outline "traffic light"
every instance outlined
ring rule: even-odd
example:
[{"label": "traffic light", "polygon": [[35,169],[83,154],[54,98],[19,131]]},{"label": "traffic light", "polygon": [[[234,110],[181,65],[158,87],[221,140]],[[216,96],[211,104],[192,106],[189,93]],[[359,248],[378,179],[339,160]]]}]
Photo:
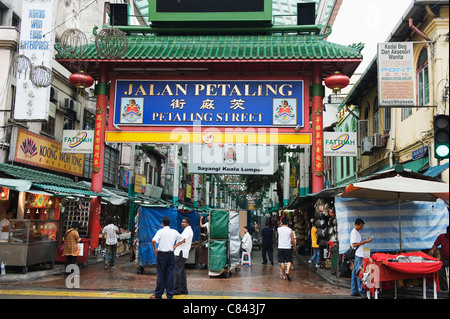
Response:
[{"label": "traffic light", "polygon": [[436,115],[433,120],[434,136],[434,150],[435,158],[440,159],[444,159],[449,158],[449,115]]}]

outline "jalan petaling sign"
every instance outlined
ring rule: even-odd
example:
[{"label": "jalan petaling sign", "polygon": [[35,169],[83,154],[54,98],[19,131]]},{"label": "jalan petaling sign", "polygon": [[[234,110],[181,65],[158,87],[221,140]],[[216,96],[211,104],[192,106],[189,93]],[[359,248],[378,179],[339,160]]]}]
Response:
[{"label": "jalan petaling sign", "polygon": [[324,132],[323,136],[324,144],[323,152],[324,152],[323,156],[357,156],[357,132]]},{"label": "jalan petaling sign", "polygon": [[114,126],[190,126],[197,122],[212,127],[238,126],[243,127],[289,127],[304,126],[304,111],[303,107],[304,85],[303,80],[289,81],[205,81],[201,80],[183,81],[153,80],[116,80],[115,89],[115,99]]}]

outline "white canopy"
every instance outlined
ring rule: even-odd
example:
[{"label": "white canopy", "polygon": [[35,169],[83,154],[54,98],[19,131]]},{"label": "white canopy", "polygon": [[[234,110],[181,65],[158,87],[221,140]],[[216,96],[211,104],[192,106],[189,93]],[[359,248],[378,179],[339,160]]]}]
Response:
[{"label": "white canopy", "polygon": [[445,183],[419,179],[404,177],[397,175],[398,176],[371,180],[350,184],[340,196],[344,198],[363,198],[383,200],[402,200],[425,201],[435,201],[437,197],[445,201],[449,201],[449,185]]}]

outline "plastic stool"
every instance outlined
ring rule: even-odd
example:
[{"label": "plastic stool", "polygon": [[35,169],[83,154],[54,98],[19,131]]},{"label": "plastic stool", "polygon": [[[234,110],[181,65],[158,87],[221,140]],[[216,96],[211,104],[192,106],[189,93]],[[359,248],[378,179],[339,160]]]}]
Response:
[{"label": "plastic stool", "polygon": [[250,253],[249,253],[245,251],[243,251],[242,254],[241,262],[242,266],[249,266],[250,268],[251,264],[251,260]]}]

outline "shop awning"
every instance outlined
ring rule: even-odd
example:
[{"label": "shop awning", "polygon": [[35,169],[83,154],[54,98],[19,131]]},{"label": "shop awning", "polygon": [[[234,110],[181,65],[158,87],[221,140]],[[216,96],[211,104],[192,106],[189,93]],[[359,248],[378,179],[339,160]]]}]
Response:
[{"label": "shop awning", "polygon": [[441,165],[439,165],[428,168],[426,172],[422,173],[427,176],[436,177],[442,173],[444,171],[449,168],[449,162],[446,163]]},{"label": "shop awning", "polygon": [[[28,191],[31,187],[51,192],[56,196],[101,196],[105,197],[110,195],[93,192],[86,188],[78,184],[71,179],[67,177],[57,175],[44,172],[34,169],[4,163],[0,163],[0,174],[6,175],[7,177],[1,179],[5,181],[4,187],[7,187],[17,191]],[[13,182],[14,179],[17,182]],[[7,181],[10,184],[6,184]]]},{"label": "shop awning", "polygon": [[32,184],[30,181],[18,179],[0,178],[0,187],[5,187],[20,192],[29,190]]},{"label": "shop awning", "polygon": [[[102,189],[102,193],[108,196],[103,199],[106,201],[112,204],[113,205],[121,205],[127,202],[128,199],[127,196],[121,196],[116,193],[108,188],[103,187]],[[81,181],[77,183],[87,188],[91,188],[91,183],[87,181]]]},{"label": "shop awning", "polygon": [[341,193],[345,190],[346,186],[341,186],[337,187],[324,189],[316,193],[312,193],[305,195],[308,197],[331,197],[337,195]]}]

